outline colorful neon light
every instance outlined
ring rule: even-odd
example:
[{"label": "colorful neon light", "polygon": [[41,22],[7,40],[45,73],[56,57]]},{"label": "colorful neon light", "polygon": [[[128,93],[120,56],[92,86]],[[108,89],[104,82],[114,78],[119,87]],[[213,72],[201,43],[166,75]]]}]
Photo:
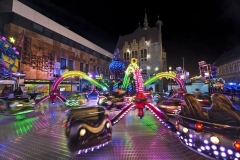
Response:
[{"label": "colorful neon light", "polygon": [[131,61],[131,62],[125,72],[125,75],[123,83],[123,87],[121,88],[126,89],[127,89],[127,88],[129,85],[130,78],[129,76],[132,72],[134,75],[134,76],[136,87],[137,92],[142,92],[144,91],[144,87],[143,85],[141,71],[140,73],[139,66],[137,64],[138,60],[136,58],[132,58]]},{"label": "colorful neon light", "polygon": [[106,87],[102,85],[95,80],[90,77],[85,73],[80,71],[70,71],[63,73],[62,76],[59,77],[54,83],[52,87],[52,92],[55,92],[56,91],[59,84],[65,79],[72,76],[80,76],[87,80],[91,83],[100,88],[106,89],[104,88]]},{"label": "colorful neon light", "polygon": [[138,92],[143,92],[144,90],[142,79],[142,77],[141,73],[139,69],[136,69],[134,73],[135,78],[136,90]]},{"label": "colorful neon light", "polygon": [[164,77],[174,79],[180,87],[182,89],[186,88],[185,87],[185,86],[181,80],[177,77],[176,73],[171,72],[173,73],[165,72],[161,72],[157,74],[150,79],[145,82],[144,85],[145,86],[146,86],[152,83],[160,78]]}]

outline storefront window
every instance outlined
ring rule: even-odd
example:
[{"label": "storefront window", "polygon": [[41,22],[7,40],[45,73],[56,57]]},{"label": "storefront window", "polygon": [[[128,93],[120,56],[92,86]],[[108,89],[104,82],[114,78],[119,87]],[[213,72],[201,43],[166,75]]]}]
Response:
[{"label": "storefront window", "polygon": [[70,71],[74,70],[74,61],[73,60],[69,60],[68,63],[68,68]]},{"label": "storefront window", "polygon": [[49,89],[50,85],[48,84],[25,84],[24,89],[25,87],[26,93],[42,93],[45,97],[45,95],[49,95]]},{"label": "storefront window", "polygon": [[66,60],[65,58],[61,58],[61,69],[66,69],[67,65]]}]

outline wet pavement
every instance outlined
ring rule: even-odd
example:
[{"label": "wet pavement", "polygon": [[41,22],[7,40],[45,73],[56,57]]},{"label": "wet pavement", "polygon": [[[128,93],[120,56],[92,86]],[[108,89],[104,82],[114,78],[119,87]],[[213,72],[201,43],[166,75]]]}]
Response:
[{"label": "wet pavement", "polygon": [[[145,116],[141,121],[137,116],[137,111],[131,111],[117,124],[113,128],[113,139],[111,143],[104,147],[94,151],[78,155],[72,155],[68,150],[66,143],[66,139],[64,130],[61,125],[65,115],[64,111],[66,108],[55,106],[43,110],[39,110],[25,115],[25,116],[17,118],[13,116],[6,116],[0,115],[0,159],[15,160],[15,159],[24,160],[64,160],[68,159],[101,160],[127,159],[130,160],[134,159],[139,160],[181,159],[186,160],[202,160],[204,158],[182,145],[175,134],[171,132],[154,117],[148,110]],[[111,117],[117,114],[119,111],[114,111],[110,113]],[[90,105],[95,105],[95,101],[91,101]]]}]

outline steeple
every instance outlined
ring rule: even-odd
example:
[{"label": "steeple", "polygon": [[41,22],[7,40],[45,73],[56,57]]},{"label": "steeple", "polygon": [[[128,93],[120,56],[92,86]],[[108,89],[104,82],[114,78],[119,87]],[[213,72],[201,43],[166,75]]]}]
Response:
[{"label": "steeple", "polygon": [[159,14],[158,16],[158,22],[157,20],[156,24],[159,29],[163,24],[164,23],[160,20],[159,19]]},{"label": "steeple", "polygon": [[144,24],[144,28],[142,29],[147,30],[149,28],[148,23],[147,15],[146,10],[145,8],[145,13]]}]

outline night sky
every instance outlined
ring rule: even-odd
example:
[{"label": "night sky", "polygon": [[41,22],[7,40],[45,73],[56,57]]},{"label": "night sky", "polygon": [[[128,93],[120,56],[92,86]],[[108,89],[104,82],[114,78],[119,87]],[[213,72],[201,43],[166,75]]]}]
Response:
[{"label": "night sky", "polygon": [[[204,60],[208,63],[213,63],[220,55],[238,45],[240,41],[240,0],[166,0],[130,1],[122,0],[120,1],[108,0],[42,0],[19,0],[22,2],[61,24],[70,27],[68,28],[112,53],[116,46],[119,35],[124,35],[132,33],[137,29],[139,20],[143,26],[144,12],[145,8],[147,11],[149,26],[154,28],[158,14],[163,23],[163,46],[167,52],[168,66],[177,67],[182,65],[182,56],[185,60],[185,69],[189,71],[191,76],[199,75],[198,66],[198,62]],[[86,25],[85,21],[89,22]]]}]

